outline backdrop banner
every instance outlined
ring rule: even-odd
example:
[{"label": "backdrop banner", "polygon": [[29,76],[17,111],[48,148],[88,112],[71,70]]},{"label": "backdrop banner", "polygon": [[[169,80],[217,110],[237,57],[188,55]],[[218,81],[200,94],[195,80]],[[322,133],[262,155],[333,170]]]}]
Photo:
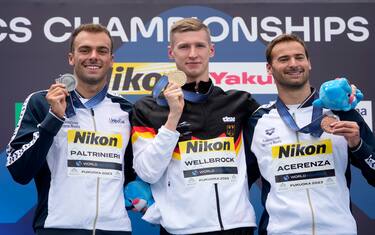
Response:
[{"label": "backdrop banner", "polygon": [[[311,82],[317,89],[323,81],[344,76],[361,89],[365,97],[357,109],[372,129],[373,124],[372,111],[372,102],[375,98],[375,83],[371,81],[373,61],[372,54],[375,50],[375,3],[233,3],[229,0],[214,4],[209,1],[200,5],[189,5],[179,4],[136,1],[132,3],[113,0],[103,1],[76,1],[63,0],[52,2],[44,0],[36,1],[18,0],[1,3],[0,14],[0,59],[1,65],[0,108],[4,110],[0,124],[0,234],[25,235],[33,234],[31,226],[33,213],[37,198],[34,182],[24,186],[16,184],[12,179],[5,166],[6,160],[5,148],[13,133],[23,101],[31,92],[47,89],[59,75],[73,72],[68,63],[69,39],[72,30],[83,23],[101,23],[107,27],[114,39],[115,62],[110,76],[109,89],[122,95],[133,102],[145,95],[150,94],[154,85],[163,74],[175,69],[173,61],[168,59],[167,50],[169,38],[168,30],[175,21],[183,17],[196,17],[204,21],[212,31],[212,40],[215,44],[216,52],[210,65],[210,76],[214,83],[225,89],[238,89],[251,92],[260,103],[266,103],[276,98],[276,87],[272,77],[266,74],[265,46],[276,36],[284,32],[298,34],[307,44],[312,65]],[[371,235],[375,226],[375,190],[368,185],[358,169],[352,167],[351,197],[353,212],[357,220],[359,235]],[[151,225],[141,220],[141,215],[130,213],[135,234],[158,234],[158,226]],[[255,185],[251,191],[251,199],[259,219],[261,212],[259,185]]]}]

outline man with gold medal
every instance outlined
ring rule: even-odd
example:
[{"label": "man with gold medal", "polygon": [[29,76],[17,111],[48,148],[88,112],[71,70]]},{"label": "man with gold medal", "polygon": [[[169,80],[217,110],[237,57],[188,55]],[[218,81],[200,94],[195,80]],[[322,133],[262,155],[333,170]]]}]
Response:
[{"label": "man with gold medal", "polygon": [[[216,53],[207,26],[197,19],[189,18],[176,22],[171,29],[170,45],[168,49],[169,57],[175,61],[177,69],[183,72],[173,72],[160,79],[154,88],[153,95],[143,98],[135,104],[132,121],[132,141],[134,153],[133,167],[140,178],[150,184],[155,203],[148,208],[143,218],[149,222],[161,225],[161,234],[252,234],[255,226],[255,214],[248,197],[249,191],[246,173],[246,162],[243,141],[242,127],[249,116],[259,106],[248,93],[240,91],[224,91],[213,84],[209,76],[209,60]],[[186,73],[186,84],[183,85],[184,75]]]}]

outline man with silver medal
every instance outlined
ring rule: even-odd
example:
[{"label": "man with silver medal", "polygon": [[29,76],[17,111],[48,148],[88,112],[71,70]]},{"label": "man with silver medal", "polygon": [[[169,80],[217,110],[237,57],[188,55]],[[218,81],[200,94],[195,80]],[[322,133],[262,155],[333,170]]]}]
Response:
[{"label": "man with silver medal", "polygon": [[74,74],[64,74],[58,77],[47,91],[39,91],[30,95],[24,103],[19,122],[7,148],[7,166],[14,180],[24,185],[34,179],[38,194],[38,202],[35,213],[33,228],[37,235],[66,235],[70,234],[89,235],[131,235],[131,225],[125,206],[123,188],[125,183],[134,179],[135,175],[132,166],[132,155],[130,142],[130,117],[132,105],[121,97],[108,92],[107,75],[112,66],[113,60],[113,43],[109,32],[104,26],[97,24],[84,24],[73,30],[71,38],[70,51],[68,55],[69,64],[73,67]]}]

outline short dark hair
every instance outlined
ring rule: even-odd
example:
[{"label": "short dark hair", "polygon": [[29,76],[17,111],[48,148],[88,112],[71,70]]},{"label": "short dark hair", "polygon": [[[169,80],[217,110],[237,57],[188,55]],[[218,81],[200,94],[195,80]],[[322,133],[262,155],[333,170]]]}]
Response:
[{"label": "short dark hair", "polygon": [[272,60],[272,58],[271,54],[273,49],[278,43],[287,42],[296,42],[300,43],[303,47],[307,58],[308,60],[309,56],[308,53],[307,48],[304,42],[301,38],[294,34],[281,34],[275,38],[267,45],[266,52],[266,58],[268,63],[271,64]]},{"label": "short dark hair", "polygon": [[96,24],[91,23],[87,24],[83,24],[81,25],[73,31],[70,40],[70,52],[74,52],[74,43],[75,39],[80,32],[85,31],[83,32],[97,33],[101,33],[103,32],[108,35],[109,38],[111,42],[110,49],[112,55],[113,51],[113,40],[111,36],[109,30],[108,32],[107,28],[100,24]]},{"label": "short dark hair", "polygon": [[208,40],[211,44],[210,32],[209,28],[200,20],[195,18],[185,18],[175,22],[172,26],[170,30],[170,43],[172,43],[172,39],[174,34],[177,33],[187,32],[204,30],[205,31],[206,31],[208,38]]}]

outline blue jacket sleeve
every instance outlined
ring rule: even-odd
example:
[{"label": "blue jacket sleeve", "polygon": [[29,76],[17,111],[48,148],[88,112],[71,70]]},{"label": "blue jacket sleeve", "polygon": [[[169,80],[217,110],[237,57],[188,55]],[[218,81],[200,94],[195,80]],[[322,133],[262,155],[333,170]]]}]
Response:
[{"label": "blue jacket sleeve", "polygon": [[63,120],[58,118],[49,112],[49,106],[45,98],[46,92],[38,92],[30,95],[26,100],[23,105],[18,124],[10,141],[7,147],[7,167],[15,181],[21,184],[26,184],[31,181],[46,162],[46,157],[55,136],[63,124]]},{"label": "blue jacket sleeve", "polygon": [[375,136],[359,113],[355,110],[351,110],[347,112],[334,112],[339,116],[341,120],[352,121],[357,122],[358,126],[359,124],[361,141],[359,145],[353,149],[349,149],[349,155],[351,163],[352,164],[361,170],[362,174],[370,185],[375,186]]}]

